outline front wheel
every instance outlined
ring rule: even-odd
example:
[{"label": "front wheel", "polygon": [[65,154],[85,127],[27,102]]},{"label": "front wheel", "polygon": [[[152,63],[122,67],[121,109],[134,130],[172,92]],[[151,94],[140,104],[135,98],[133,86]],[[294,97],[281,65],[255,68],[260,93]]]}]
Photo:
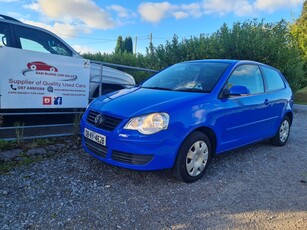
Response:
[{"label": "front wheel", "polygon": [[290,123],[290,119],[286,116],[282,121],[277,132],[275,136],[270,140],[273,145],[277,146],[281,146],[285,145],[289,137],[290,133],[290,128],[291,124]]},{"label": "front wheel", "polygon": [[174,168],[174,173],[177,178],[187,183],[190,183],[195,181],[202,177],[205,172],[206,168],[211,156],[211,146],[210,141],[206,134],[198,131],[195,131],[188,136],[184,141],[181,146],[178,152],[177,157]]}]

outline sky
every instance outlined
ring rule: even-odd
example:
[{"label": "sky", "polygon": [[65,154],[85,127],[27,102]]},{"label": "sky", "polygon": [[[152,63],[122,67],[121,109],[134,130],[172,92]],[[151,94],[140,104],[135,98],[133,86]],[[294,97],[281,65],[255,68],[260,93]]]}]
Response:
[{"label": "sky", "polygon": [[115,48],[118,36],[126,37],[130,36],[133,41],[133,48],[138,53],[145,54],[151,37],[154,47],[172,40],[175,33],[179,38],[179,40],[202,34],[210,34],[217,31],[225,22],[230,28],[235,22],[254,19],[263,19],[267,22],[277,22],[283,19],[292,22],[300,16],[304,0],[184,0],[152,1],[117,0],[0,0],[0,14],[11,16],[25,23],[41,27],[51,31],[59,36],[80,53],[95,53],[99,52],[104,53],[112,53]]}]

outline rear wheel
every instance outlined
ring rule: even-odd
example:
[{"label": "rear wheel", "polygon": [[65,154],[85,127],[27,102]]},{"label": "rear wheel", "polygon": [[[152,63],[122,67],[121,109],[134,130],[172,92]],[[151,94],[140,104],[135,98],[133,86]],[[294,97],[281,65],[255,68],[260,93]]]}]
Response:
[{"label": "rear wheel", "polygon": [[291,123],[290,125],[290,120],[286,115],[282,121],[277,132],[275,136],[270,140],[273,145],[277,146],[281,146],[285,145],[289,137],[290,133],[290,129]]},{"label": "rear wheel", "polygon": [[211,146],[210,141],[206,134],[198,131],[195,131],[188,136],[182,144],[178,152],[178,153],[174,168],[174,173],[177,178],[186,182],[190,183],[195,181],[202,177],[205,172],[206,168],[211,156]]},{"label": "rear wheel", "polygon": [[36,65],[32,64],[30,67],[31,70],[36,70],[37,69]]}]

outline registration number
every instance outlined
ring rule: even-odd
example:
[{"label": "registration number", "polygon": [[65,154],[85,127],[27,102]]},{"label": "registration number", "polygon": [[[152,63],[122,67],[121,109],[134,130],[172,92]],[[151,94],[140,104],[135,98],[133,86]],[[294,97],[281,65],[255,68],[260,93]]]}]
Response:
[{"label": "registration number", "polygon": [[95,142],[105,146],[106,144],[106,136],[105,136],[93,131],[86,128],[84,130],[84,137],[85,137]]}]

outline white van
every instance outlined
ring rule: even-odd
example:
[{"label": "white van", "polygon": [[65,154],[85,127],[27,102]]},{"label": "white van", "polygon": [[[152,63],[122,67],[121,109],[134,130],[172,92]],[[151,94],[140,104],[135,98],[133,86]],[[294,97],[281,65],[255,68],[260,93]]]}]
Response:
[{"label": "white van", "polygon": [[[132,76],[124,72],[108,67],[97,64],[81,57],[76,51],[60,38],[54,34],[44,29],[25,24],[13,18],[4,15],[0,15],[0,109],[49,109],[84,108],[88,105],[89,99],[105,93],[124,88],[128,85],[134,85],[135,81]],[[102,84],[101,90],[99,90],[100,80]]]}]

